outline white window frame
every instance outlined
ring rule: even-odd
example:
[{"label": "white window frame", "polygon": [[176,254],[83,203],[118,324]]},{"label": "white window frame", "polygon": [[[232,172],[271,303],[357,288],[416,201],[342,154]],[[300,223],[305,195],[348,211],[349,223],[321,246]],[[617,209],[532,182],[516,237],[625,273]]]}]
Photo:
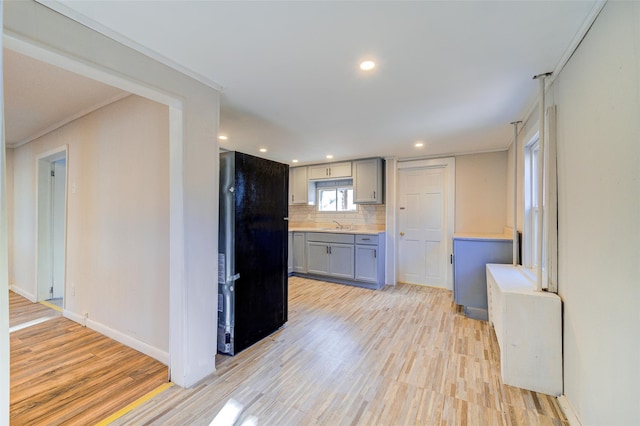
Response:
[{"label": "white window frame", "polygon": [[523,265],[537,275],[537,247],[541,242],[537,241],[538,236],[537,227],[537,215],[541,213],[538,204],[538,161],[540,161],[540,152],[539,133],[537,132],[529,141],[525,146],[524,153],[524,210],[525,218],[523,240]]},{"label": "white window frame", "polygon": [[320,192],[324,190],[334,190],[336,191],[340,189],[344,189],[351,190],[353,195],[353,185],[336,185],[334,186],[326,186],[322,187],[318,186],[316,189],[317,211],[318,213],[335,214],[343,214],[357,213],[358,209],[358,204],[353,205],[356,207],[352,210],[337,210],[337,205],[335,210],[321,210],[321,197]]}]

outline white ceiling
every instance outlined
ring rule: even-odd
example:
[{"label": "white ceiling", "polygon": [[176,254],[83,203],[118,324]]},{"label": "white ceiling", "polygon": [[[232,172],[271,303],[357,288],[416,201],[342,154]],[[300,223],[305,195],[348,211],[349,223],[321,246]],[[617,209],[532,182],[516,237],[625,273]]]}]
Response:
[{"label": "white ceiling", "polygon": [[80,76],[4,48],[3,55],[4,101],[5,113],[5,135],[7,146],[14,147],[26,143],[37,137],[47,133],[63,124],[129,94],[120,90]]},{"label": "white ceiling", "polygon": [[[297,158],[302,163],[325,161],[325,154],[334,154],[334,160],[373,156],[428,156],[505,149],[511,143],[512,129],[509,122],[523,118],[535,100],[538,86],[531,76],[556,69],[598,6],[596,1],[502,1],[438,2],[300,1],[286,2],[264,1],[53,1],[41,0],[46,5],[205,81],[223,87],[220,133],[230,137],[222,146],[285,162]],[[358,65],[363,58],[374,59],[379,66],[370,74],[359,72]],[[425,147],[417,150],[413,145],[416,140],[425,141]],[[269,149],[266,154],[257,153],[260,146]]]}]

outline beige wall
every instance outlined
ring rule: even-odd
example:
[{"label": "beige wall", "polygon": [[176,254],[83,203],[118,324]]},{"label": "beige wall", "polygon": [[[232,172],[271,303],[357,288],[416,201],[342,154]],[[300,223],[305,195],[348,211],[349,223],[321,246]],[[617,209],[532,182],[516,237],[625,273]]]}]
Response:
[{"label": "beige wall", "polygon": [[640,160],[640,2],[608,2],[569,62],[557,78],[552,89],[557,107],[559,210],[559,293],[564,302],[564,364],[565,394],[577,412],[582,424],[640,424],[640,409],[638,387],[640,379],[640,318],[638,307],[640,298]]},{"label": "beige wall", "polygon": [[502,233],[506,224],[507,155],[507,151],[499,152],[456,156],[456,186],[455,219],[455,232]]},{"label": "beige wall", "polygon": [[13,150],[14,178],[14,197],[10,209],[14,217],[14,238],[10,251],[13,261],[11,283],[21,292],[36,296],[35,260],[36,156],[61,146],[68,145],[68,210],[65,307],[71,315],[81,316],[86,312],[96,328],[107,327],[130,338],[138,340],[166,354],[169,350],[169,114],[166,106],[135,96],[129,97],[94,112],[36,140]]}]

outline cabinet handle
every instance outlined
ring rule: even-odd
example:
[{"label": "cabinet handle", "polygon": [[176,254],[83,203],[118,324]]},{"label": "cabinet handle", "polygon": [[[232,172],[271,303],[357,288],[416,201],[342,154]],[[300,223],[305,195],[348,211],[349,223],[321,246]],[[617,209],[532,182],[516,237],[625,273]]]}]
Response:
[{"label": "cabinet handle", "polygon": [[291,195],[292,202],[294,202],[294,196],[292,193],[292,197]]},{"label": "cabinet handle", "polygon": [[326,248],[326,254],[329,254],[329,247],[328,246],[324,247]]},{"label": "cabinet handle", "polygon": [[373,194],[373,199],[377,198],[376,197],[376,191],[374,191]]},{"label": "cabinet handle", "polygon": [[362,238],[362,241],[370,241],[370,238]]},{"label": "cabinet handle", "polygon": [[333,253],[332,252],[332,248],[330,246],[329,248],[329,254]]},{"label": "cabinet handle", "polygon": [[406,234],[404,232],[400,232],[400,236],[404,236]]},{"label": "cabinet handle", "polygon": [[377,251],[378,250],[374,249],[374,258],[377,258]]}]

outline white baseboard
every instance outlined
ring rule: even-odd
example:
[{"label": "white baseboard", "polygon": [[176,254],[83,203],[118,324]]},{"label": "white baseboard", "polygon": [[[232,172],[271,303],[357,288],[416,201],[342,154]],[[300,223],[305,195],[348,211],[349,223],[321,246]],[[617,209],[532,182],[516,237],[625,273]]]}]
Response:
[{"label": "white baseboard", "polygon": [[161,350],[141,341],[109,327],[105,325],[90,319],[86,319],[82,316],[76,313],[66,310],[63,311],[63,316],[82,325],[86,325],[89,328],[151,357],[166,365],[169,363],[169,353]]},{"label": "white baseboard", "polygon": [[582,426],[582,425],[577,416],[573,408],[568,399],[565,395],[560,395],[557,399],[559,405],[563,413],[568,421],[570,426]]},{"label": "white baseboard", "polygon": [[12,285],[8,288],[12,291],[26,298],[32,302],[35,303],[37,302],[37,296],[33,294],[26,291],[14,285]]}]

